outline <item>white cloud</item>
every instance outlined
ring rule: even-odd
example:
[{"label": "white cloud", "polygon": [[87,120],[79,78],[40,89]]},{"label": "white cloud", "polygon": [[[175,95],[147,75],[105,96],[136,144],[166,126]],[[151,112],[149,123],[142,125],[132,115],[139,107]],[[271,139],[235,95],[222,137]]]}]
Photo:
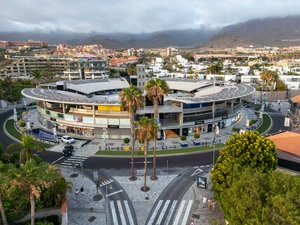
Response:
[{"label": "white cloud", "polygon": [[240,22],[255,18],[261,18],[273,16],[279,16],[296,15],[300,6],[300,1],[296,0],[199,0],[190,0],[186,1],[180,0],[116,0],[112,1],[106,0],[42,0],[2,0],[0,4],[1,8],[0,19],[0,31],[23,31],[36,29],[47,30],[53,30],[57,29],[69,31],[86,32],[92,31],[107,32],[128,32],[132,33],[157,31],[171,29],[196,28],[201,24],[219,26]]}]

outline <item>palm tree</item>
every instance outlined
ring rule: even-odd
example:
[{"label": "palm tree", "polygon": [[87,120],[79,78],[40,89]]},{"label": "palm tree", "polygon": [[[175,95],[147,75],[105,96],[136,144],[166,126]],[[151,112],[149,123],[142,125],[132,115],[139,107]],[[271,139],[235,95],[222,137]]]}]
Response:
[{"label": "palm tree", "polygon": [[44,188],[48,188],[53,185],[58,177],[57,171],[50,169],[48,163],[43,162],[37,165],[36,161],[32,159],[24,163],[26,164],[21,164],[20,170],[15,171],[12,177],[13,179],[12,184],[26,190],[29,196],[31,208],[31,225],[35,225],[35,199],[39,199],[41,194],[41,190]]},{"label": "palm tree", "polygon": [[148,145],[149,141],[153,139],[156,140],[157,136],[158,125],[154,118],[142,117],[140,121],[135,123],[137,124],[137,138],[143,142],[144,144],[145,165],[144,170],[144,184],[143,191],[148,191],[149,189],[146,184],[147,165]]},{"label": "palm tree", "polygon": [[[168,95],[169,91],[169,87],[166,81],[156,78],[157,79],[152,79],[146,82],[144,89],[145,87],[147,97],[153,102],[154,108],[154,118],[157,123],[159,120],[159,111],[158,113],[159,103],[163,102],[162,101],[162,97],[165,95]],[[154,141],[154,148],[153,167],[153,174],[151,177],[152,180],[157,180],[156,171],[156,138]]]},{"label": "palm tree", "polygon": [[144,97],[143,97],[140,89],[133,85],[131,85],[127,88],[124,88],[119,94],[120,101],[123,108],[124,109],[128,111],[130,115],[130,119],[131,137],[131,177],[128,179],[133,180],[133,181],[137,179],[135,175],[134,168],[134,157],[135,137],[134,133],[135,131],[134,124],[134,120],[136,113],[138,109],[143,107],[144,105]]},{"label": "palm tree", "polygon": [[[274,74],[277,72],[267,70],[263,72],[260,75],[261,80],[263,81],[262,92],[264,91],[264,87],[265,85],[268,86],[271,81],[274,77]],[[262,100],[262,94],[261,96],[261,102]]]},{"label": "palm tree", "polygon": [[0,160],[0,178],[1,176],[0,183],[0,208],[3,225],[8,225],[8,224],[2,201],[2,197],[6,190],[7,191],[9,189],[10,179],[9,172],[14,171],[12,170],[16,169],[14,165],[12,164],[3,164],[2,160],[1,162]]},{"label": "palm tree", "polygon": [[11,144],[7,147],[7,151],[10,152],[14,151],[15,150],[19,150],[20,152],[20,165],[24,160],[29,160],[29,159],[34,157],[33,149],[43,153],[46,153],[46,151],[39,143],[35,141],[32,135],[23,135],[22,138],[22,143],[15,143]]},{"label": "palm tree", "polygon": [[32,75],[34,78],[36,82],[36,87],[38,82],[38,81],[42,76],[40,72],[41,71],[36,70],[34,71],[33,71]]}]

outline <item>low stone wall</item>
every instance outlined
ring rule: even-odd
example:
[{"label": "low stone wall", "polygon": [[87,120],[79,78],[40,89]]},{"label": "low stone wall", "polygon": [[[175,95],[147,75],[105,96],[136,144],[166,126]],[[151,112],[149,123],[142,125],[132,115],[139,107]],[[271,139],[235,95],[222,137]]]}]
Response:
[{"label": "low stone wall", "polygon": [[[55,215],[59,217],[59,221],[61,221],[61,212],[60,208],[50,208],[46,209],[42,209],[38,211],[35,212],[35,218],[42,218],[47,217],[53,215]],[[15,221],[15,223],[20,223],[28,221],[30,221],[31,217],[30,218],[30,213],[26,215],[26,216],[19,220]]]}]

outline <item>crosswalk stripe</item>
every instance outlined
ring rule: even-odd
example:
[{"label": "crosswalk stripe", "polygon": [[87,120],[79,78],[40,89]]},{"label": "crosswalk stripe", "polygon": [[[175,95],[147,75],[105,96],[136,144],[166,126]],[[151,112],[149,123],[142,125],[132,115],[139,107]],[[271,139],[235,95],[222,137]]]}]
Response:
[{"label": "crosswalk stripe", "polygon": [[148,223],[148,225],[153,225],[154,219],[155,219],[156,215],[158,212],[163,202],[163,200],[160,200],[157,205]]},{"label": "crosswalk stripe", "polygon": [[165,222],[165,225],[168,225],[171,219],[172,215],[177,203],[177,200],[174,200],[172,204],[168,215]]},{"label": "crosswalk stripe", "polygon": [[161,222],[165,213],[170,202],[170,200],[167,200],[163,208],[157,221],[156,224],[161,224]]},{"label": "crosswalk stripe", "polygon": [[110,180],[106,180],[102,182],[101,181],[100,187],[102,187],[109,184],[115,182],[113,180],[109,179]]},{"label": "crosswalk stripe", "polygon": [[[80,162],[82,160],[78,159],[70,158],[65,160],[66,161],[76,161]],[[83,159],[82,161],[84,161]]]},{"label": "crosswalk stripe", "polygon": [[127,214],[129,220],[129,224],[132,225],[134,225],[133,218],[131,214],[129,206],[127,200],[125,200],[124,203]]},{"label": "crosswalk stripe", "polygon": [[121,219],[121,221],[122,225],[126,225],[126,221],[125,218],[124,213],[121,202],[120,200],[117,200],[117,204],[118,206],[119,212]]},{"label": "crosswalk stripe", "polygon": [[185,212],[185,214],[183,219],[181,225],[186,225],[188,219],[189,213],[191,209],[193,202],[193,200],[189,200],[187,208]]},{"label": "crosswalk stripe", "polygon": [[181,203],[181,204],[178,211],[175,219],[173,223],[173,225],[177,225],[179,221],[180,217],[184,207],[186,200],[183,200]]},{"label": "crosswalk stripe", "polygon": [[112,211],[113,223],[114,225],[118,225],[119,224],[118,221],[115,207],[114,202],[115,201],[110,201],[111,211]]},{"label": "crosswalk stripe", "polygon": [[[67,165],[72,166],[72,164],[73,163],[64,162],[60,163],[63,165]],[[74,163],[73,165],[78,166],[80,164],[78,163]]]},{"label": "crosswalk stripe", "polygon": [[87,157],[79,156],[71,156],[70,158],[84,159],[87,159]]}]

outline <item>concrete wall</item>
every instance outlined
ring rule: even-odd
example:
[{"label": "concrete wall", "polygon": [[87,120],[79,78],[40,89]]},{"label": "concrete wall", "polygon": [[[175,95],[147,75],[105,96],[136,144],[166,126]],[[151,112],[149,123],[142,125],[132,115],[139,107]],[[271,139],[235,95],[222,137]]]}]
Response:
[{"label": "concrete wall", "polygon": [[[285,100],[285,101],[289,99],[286,99],[286,91],[274,91],[272,92],[266,92],[266,101],[270,101]],[[254,94],[244,98],[245,99],[253,101],[255,99],[257,99],[259,101],[261,100],[261,96],[262,92],[260,91],[256,91]],[[295,96],[300,95],[300,90],[292,90],[290,91],[289,92],[289,98],[291,98]]]}]

